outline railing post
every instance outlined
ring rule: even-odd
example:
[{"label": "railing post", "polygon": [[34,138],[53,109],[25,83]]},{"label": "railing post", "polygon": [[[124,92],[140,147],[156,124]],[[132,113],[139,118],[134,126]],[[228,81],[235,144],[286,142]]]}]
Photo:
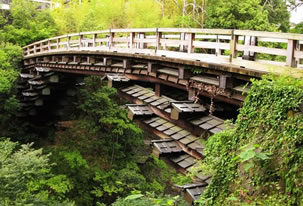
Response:
[{"label": "railing post", "polygon": [[132,50],[133,47],[135,35],[135,32],[131,32],[130,35],[129,48],[131,48]]},{"label": "railing post", "polygon": [[40,43],[40,53],[43,52],[43,43]]},{"label": "railing post", "polygon": [[36,54],[36,44],[34,44],[34,54]]},{"label": "railing post", "polygon": [[60,47],[60,39],[58,39],[60,38],[56,39],[57,47],[56,45],[57,51]]},{"label": "railing post", "polygon": [[230,58],[230,62],[232,62],[232,58],[236,58],[237,56],[237,50],[236,46],[238,41],[238,36],[234,34],[234,30],[232,30],[232,38],[230,44],[230,53],[231,51]]},{"label": "railing post", "polygon": [[195,33],[188,33],[188,53],[194,53],[193,42],[195,38]]},{"label": "railing post", "polygon": [[157,51],[157,50],[161,50],[161,44],[162,32],[159,32],[157,27],[156,34],[156,53]]},{"label": "railing post", "polygon": [[47,46],[49,52],[51,49],[51,44],[50,46],[51,42],[52,41],[48,40],[48,48]]},{"label": "railing post", "polygon": [[71,37],[69,36],[67,36],[67,50],[71,49],[70,48],[70,41]]},{"label": "railing post", "polygon": [[96,47],[96,42],[97,36],[96,32],[93,36],[93,47]]},{"label": "railing post", "polygon": [[[142,49],[146,48],[146,44],[145,43],[141,43],[140,41],[139,46],[139,48]],[[145,33],[142,33],[142,32],[137,35],[139,35],[139,39],[145,39]]]},{"label": "railing post", "polygon": [[82,47],[82,45],[83,35],[79,34],[79,49],[83,48]]},{"label": "railing post", "polygon": [[292,67],[296,67],[297,65],[296,66],[296,61],[294,57],[294,52],[297,41],[295,40],[289,39],[288,41],[287,54],[286,65]]},{"label": "railing post", "polygon": [[[180,52],[184,52],[185,48],[184,44],[182,43],[181,42],[179,49]],[[183,41],[185,40],[185,33],[181,32],[183,33],[180,33],[180,40]]]},{"label": "railing post", "polygon": [[114,42],[113,41],[115,34],[116,33],[111,32],[111,31],[110,29],[109,43],[109,48],[114,47]]},{"label": "railing post", "polygon": [[[220,56],[221,55],[221,51],[217,46],[216,51],[216,56]],[[219,35],[216,35],[216,43],[220,43],[220,40]]]}]

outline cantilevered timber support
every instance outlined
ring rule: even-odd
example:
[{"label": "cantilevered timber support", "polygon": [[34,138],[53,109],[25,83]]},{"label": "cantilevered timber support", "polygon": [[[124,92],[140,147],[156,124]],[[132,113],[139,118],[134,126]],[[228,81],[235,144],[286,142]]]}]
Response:
[{"label": "cantilevered timber support", "polygon": [[112,88],[113,87],[118,88],[116,87],[124,86],[126,85],[124,84],[130,81],[129,77],[128,79],[124,74],[111,73],[113,74],[106,74],[105,78],[103,79],[108,79],[108,87]]},{"label": "cantilevered timber support", "polygon": [[202,105],[191,102],[174,102],[176,103],[172,103],[172,106],[171,119],[175,120],[179,120],[180,118],[184,118],[189,116],[189,115],[191,116],[195,114],[200,114],[205,112],[206,110],[206,108]]},{"label": "cantilevered timber support", "polygon": [[129,104],[125,106],[127,106],[129,111],[128,113],[128,117],[131,121],[132,120],[140,118],[143,118],[149,116],[151,117],[153,114],[153,112],[147,105],[143,104]]}]

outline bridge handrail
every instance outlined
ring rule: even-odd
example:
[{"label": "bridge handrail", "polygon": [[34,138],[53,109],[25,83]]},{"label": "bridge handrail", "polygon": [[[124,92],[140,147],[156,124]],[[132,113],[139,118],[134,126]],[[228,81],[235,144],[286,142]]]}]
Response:
[{"label": "bridge handrail", "polygon": [[[96,51],[99,50],[149,54],[174,56],[177,58],[185,58],[198,59],[203,56],[229,58],[230,63],[239,58],[239,56],[246,60],[262,61],[271,64],[276,64],[293,67],[299,67],[303,60],[303,34],[284,33],[243,30],[221,29],[174,28],[135,28],[131,29],[116,29],[68,34],[39,41],[23,47],[24,57],[29,57],[37,54],[77,49],[82,50]],[[266,61],[256,57],[256,53],[271,55],[274,61]],[[283,62],[275,60],[274,56],[284,56]],[[269,43],[279,43],[277,44],[267,44]]]}]

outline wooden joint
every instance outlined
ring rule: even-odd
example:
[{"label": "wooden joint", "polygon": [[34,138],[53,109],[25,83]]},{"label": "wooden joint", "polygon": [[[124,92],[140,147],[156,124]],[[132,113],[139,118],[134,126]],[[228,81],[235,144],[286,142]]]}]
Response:
[{"label": "wooden joint", "polygon": [[188,69],[184,69],[186,68],[182,66],[180,68],[179,66],[178,73],[178,78],[184,80],[184,79],[188,79],[192,76],[192,72]]},{"label": "wooden joint", "polygon": [[227,74],[223,74],[225,75],[220,75],[219,78],[219,88],[227,89],[228,88],[232,88],[233,84],[233,78],[232,80],[231,75]]},{"label": "wooden joint", "polygon": [[156,64],[157,63],[148,62],[148,71],[149,73],[153,73],[157,72],[158,69],[160,69],[160,65]]},{"label": "wooden joint", "polygon": [[123,62],[123,67],[124,69],[128,69],[131,68],[132,65],[132,61],[128,59],[124,59]]},{"label": "wooden joint", "polygon": [[104,66],[110,66],[112,63],[112,59],[107,57],[106,58],[105,56],[103,60]]}]

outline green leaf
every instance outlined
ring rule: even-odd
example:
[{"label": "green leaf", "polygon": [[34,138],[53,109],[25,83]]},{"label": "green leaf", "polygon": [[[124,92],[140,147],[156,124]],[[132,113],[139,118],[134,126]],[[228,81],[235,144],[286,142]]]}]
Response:
[{"label": "green leaf", "polygon": [[251,150],[246,150],[242,152],[241,152],[239,156],[241,158],[241,162],[244,162],[249,160],[255,157],[256,154],[255,151]]},{"label": "green leaf", "polygon": [[134,200],[142,197],[145,195],[139,194],[133,194],[135,195],[130,195],[125,198],[125,200]]}]

